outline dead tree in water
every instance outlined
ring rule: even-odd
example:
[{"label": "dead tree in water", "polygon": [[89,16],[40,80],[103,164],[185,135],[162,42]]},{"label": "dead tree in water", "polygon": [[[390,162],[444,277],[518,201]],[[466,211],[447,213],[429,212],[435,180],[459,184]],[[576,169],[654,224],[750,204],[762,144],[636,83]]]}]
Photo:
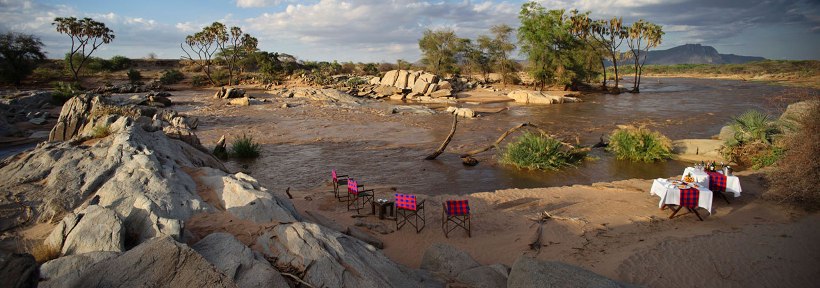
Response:
[{"label": "dead tree in water", "polygon": [[[498,147],[503,140],[511,134],[519,129],[526,127],[534,128],[543,134],[551,137],[555,137],[552,135],[550,135],[543,130],[539,128],[535,125],[529,122],[525,122],[511,128],[504,133],[492,144],[486,147],[470,151],[460,155],[461,158],[465,158],[490,150],[490,149]],[[561,143],[569,147],[573,147],[569,144],[565,143]]]},{"label": "dead tree in water", "polygon": [[452,139],[456,131],[458,120],[458,116],[455,112],[454,114],[452,128],[449,134],[445,140],[439,148],[433,153],[429,155],[424,159],[427,160],[432,160],[436,159],[439,155],[443,153],[449,143]]}]

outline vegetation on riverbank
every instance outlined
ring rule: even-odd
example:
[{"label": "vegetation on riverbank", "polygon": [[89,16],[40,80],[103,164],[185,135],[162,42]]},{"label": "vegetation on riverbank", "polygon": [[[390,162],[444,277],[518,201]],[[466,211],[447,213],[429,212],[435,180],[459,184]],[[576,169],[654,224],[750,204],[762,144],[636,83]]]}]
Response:
[{"label": "vegetation on riverbank", "polygon": [[787,133],[782,142],[784,148],[781,160],[767,175],[771,187],[765,196],[771,199],[791,203],[810,210],[820,210],[820,189],[816,188],[820,185],[820,161],[817,161],[820,150],[820,102],[814,102],[803,117],[797,120],[797,128],[794,133]]},{"label": "vegetation on riverbank", "polygon": [[522,168],[529,169],[552,170],[558,170],[565,167],[574,166],[574,164],[584,159],[586,155],[585,151],[571,147],[554,138],[547,135],[525,132],[513,142],[508,144],[501,152],[500,162]]},{"label": "vegetation on riverbank", "polygon": [[610,141],[607,150],[615,154],[618,159],[625,160],[649,162],[670,159],[672,155],[671,140],[657,131],[653,131],[643,128],[628,127],[623,129],[616,129],[610,136]]},{"label": "vegetation on riverbank", "polygon": [[738,116],[733,117],[729,125],[734,132],[733,137],[725,140],[724,146],[721,151],[723,155],[724,159],[757,169],[769,166],[775,163],[783,154],[783,150],[779,143],[776,143],[782,132],[781,126],[769,115],[757,110],[750,110]]},{"label": "vegetation on riverbank", "polygon": [[234,142],[231,147],[232,155],[238,158],[257,158],[260,154],[260,144],[254,142],[253,137],[244,134]]},{"label": "vegetation on riverbank", "polygon": [[[820,61],[814,60],[765,60],[741,64],[687,64],[665,65],[645,65],[642,74],[649,76],[677,76],[710,78],[714,77],[747,80],[754,80],[780,82],[784,84],[805,87],[820,88]],[[624,75],[629,75],[634,72],[634,67],[623,66]]]}]

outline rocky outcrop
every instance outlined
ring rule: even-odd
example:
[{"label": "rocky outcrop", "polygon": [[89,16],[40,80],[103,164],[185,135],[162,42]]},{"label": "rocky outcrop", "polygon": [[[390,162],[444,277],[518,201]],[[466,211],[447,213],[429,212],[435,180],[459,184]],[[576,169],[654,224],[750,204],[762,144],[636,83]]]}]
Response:
[{"label": "rocky outcrop", "polygon": [[229,88],[221,87],[221,89],[216,92],[214,96],[214,98],[220,99],[224,99],[239,98],[245,97],[245,90],[240,88],[235,88],[231,87]]},{"label": "rocky outcrop", "polygon": [[477,114],[472,109],[468,108],[463,108],[450,106],[446,108],[447,112],[455,114],[461,117],[468,118],[473,118],[477,116]]},{"label": "rocky outcrop", "polygon": [[477,262],[467,253],[449,245],[439,243],[433,245],[425,251],[422,259],[421,268],[426,270],[453,278],[457,277],[461,273],[466,270],[478,267],[481,265]]},{"label": "rocky outcrop", "polygon": [[359,101],[355,98],[339,90],[327,88],[328,89],[320,88],[300,87],[298,88],[269,90],[267,93],[289,98],[302,98],[314,101],[322,101],[343,104],[359,104]]},{"label": "rocky outcrop", "polygon": [[514,99],[516,103],[531,104],[550,104],[571,103],[582,102],[580,98],[567,96],[576,94],[569,92],[545,91],[519,90],[516,90],[508,93],[507,97]]},{"label": "rocky outcrop", "polygon": [[497,268],[492,266],[481,266],[465,270],[457,275],[456,281],[468,285],[469,287],[482,288],[488,288],[507,287],[507,274],[504,273]]},{"label": "rocky outcrop", "polygon": [[267,223],[273,221],[281,223],[289,223],[301,220],[291,202],[278,197],[259,185],[257,181],[248,175],[240,172],[235,174],[228,174],[220,170],[205,167],[200,169],[203,173],[197,177],[200,183],[205,185],[214,192],[220,202],[219,206],[239,218],[261,223]]},{"label": "rocky outcrop", "polygon": [[122,253],[107,251],[98,251],[96,252],[92,252],[67,256],[61,257],[42,264],[40,268],[40,277],[41,281],[47,281],[50,279],[56,279],[61,277],[77,279],[87,268],[98,262],[119,256]]},{"label": "rocky outcrop", "polygon": [[717,158],[721,158],[720,149],[724,142],[722,140],[702,139],[683,139],[672,141],[673,153],[681,155],[696,155]]},{"label": "rocky outcrop", "polygon": [[619,287],[628,287],[628,286],[614,281],[605,277],[579,267],[554,261],[539,261],[533,258],[526,256],[520,256],[513,265],[507,281],[507,287],[511,288],[526,287],[582,287],[601,288],[610,287],[614,288]]},{"label": "rocky outcrop", "polygon": [[94,89],[92,92],[99,94],[110,93],[140,93],[160,90],[163,89],[161,82],[157,81],[152,81],[143,85],[129,83],[125,83],[117,85],[105,86]]},{"label": "rocky outcrop", "polygon": [[123,225],[122,221],[116,213],[112,210],[95,205],[90,205],[80,214],[69,213],[47,239],[46,242],[49,246],[56,248],[60,248],[61,255],[72,255],[98,251],[122,252],[124,249]]},{"label": "rocky outcrop", "polygon": [[65,141],[70,139],[79,133],[84,126],[88,123],[92,108],[100,102],[100,99],[92,94],[83,94],[69,99],[63,106],[59,117],[55,126],[51,131],[49,137],[49,141]]},{"label": "rocky outcrop", "polygon": [[116,257],[101,261],[78,273],[67,273],[40,283],[40,287],[153,287],[157,286],[178,287],[237,287],[233,281],[218,270],[191,248],[168,237],[162,237],[149,240]]},{"label": "rocky outcrop", "polygon": [[258,238],[256,244],[262,251],[265,256],[275,260],[274,266],[282,268],[291,269],[300,272],[304,280],[315,287],[408,287],[443,286],[434,280],[424,278],[418,273],[391,261],[374,247],[366,244],[357,239],[313,223],[297,222],[295,223],[278,225],[271,231]]},{"label": "rocky outcrop", "polygon": [[287,281],[264,259],[257,259],[251,249],[241,243],[232,235],[225,233],[214,233],[207,236],[192,246],[192,248],[225,275],[236,282],[239,287],[288,287]]},{"label": "rocky outcrop", "polygon": [[417,100],[413,97],[421,96],[437,98],[441,98],[452,97],[461,87],[453,84],[454,79],[451,81],[440,81],[439,77],[433,74],[421,71],[399,70],[392,70],[386,72],[384,76],[380,78],[374,78],[369,81],[367,85],[362,85],[350,90],[350,94],[355,96],[362,97],[378,98],[391,97],[395,95],[402,95],[394,98],[398,99],[404,99]]}]

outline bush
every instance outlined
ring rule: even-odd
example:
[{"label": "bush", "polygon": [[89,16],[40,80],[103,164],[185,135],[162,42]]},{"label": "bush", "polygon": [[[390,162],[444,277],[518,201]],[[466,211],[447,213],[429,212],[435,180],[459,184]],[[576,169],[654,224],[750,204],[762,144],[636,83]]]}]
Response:
[{"label": "bush", "polygon": [[106,124],[104,125],[99,125],[94,127],[92,132],[92,136],[94,139],[99,138],[103,138],[109,136],[111,133],[110,126]]},{"label": "bush", "polygon": [[768,115],[762,112],[755,110],[749,110],[738,116],[733,118],[729,124],[735,132],[733,137],[726,140],[721,151],[725,159],[744,165],[750,165],[756,169],[768,166],[774,163],[782,153],[777,153],[774,149],[773,145],[776,139],[780,134],[780,130],[776,122]]},{"label": "bush", "polygon": [[39,63],[45,59],[45,53],[42,52],[43,44],[38,37],[32,35],[9,32],[0,34],[0,82],[5,83],[10,83],[19,86],[24,79],[32,73]]},{"label": "bush", "polygon": [[199,87],[203,86],[207,83],[207,79],[204,77],[200,75],[194,75],[191,80],[192,86],[195,87]]},{"label": "bush", "polygon": [[610,141],[607,150],[615,154],[621,160],[625,159],[635,161],[652,162],[671,158],[671,140],[657,131],[653,131],[643,128],[627,128],[625,129],[616,129],[610,136]]},{"label": "bush", "polygon": [[79,94],[82,89],[78,83],[74,82],[56,82],[54,85],[55,91],[52,92],[51,99],[52,104],[57,105],[62,105],[71,98]]},{"label": "bush", "polygon": [[184,75],[183,73],[179,71],[174,69],[169,69],[171,70],[164,70],[160,78],[160,82],[165,85],[175,84],[183,80],[184,79]]},{"label": "bush", "polygon": [[229,75],[227,70],[225,69],[218,69],[211,72],[211,78],[216,82],[217,86],[220,86],[227,85],[229,80]]},{"label": "bush", "polygon": [[243,133],[243,136],[236,140],[232,145],[231,149],[234,156],[238,158],[257,158],[260,154],[260,145],[254,142],[252,136],[248,136]]},{"label": "bush", "polygon": [[117,55],[117,56],[112,57],[109,61],[110,63],[109,68],[113,71],[118,71],[126,69],[131,67],[131,59],[128,58],[124,56]]},{"label": "bush", "polygon": [[564,167],[572,166],[584,158],[585,153],[575,148],[568,147],[556,139],[540,134],[525,132],[513,142],[509,144],[503,149],[500,162],[506,164],[514,165],[520,168],[548,170],[557,170]]},{"label": "bush", "polygon": [[132,84],[135,84],[141,81],[142,77],[140,72],[137,70],[132,68],[128,70],[127,75],[127,76],[129,80]]},{"label": "bush", "polygon": [[61,254],[60,247],[55,247],[44,242],[35,246],[31,249],[30,254],[35,258],[36,262],[41,264],[54,259],[58,258]]},{"label": "bush", "polygon": [[785,152],[783,152],[782,159],[767,175],[770,189],[764,194],[767,198],[794,204],[809,210],[815,210],[820,209],[820,186],[820,161],[816,160],[820,152],[820,104],[814,104],[807,115],[797,121],[799,125],[796,132],[791,134],[784,139]]}]

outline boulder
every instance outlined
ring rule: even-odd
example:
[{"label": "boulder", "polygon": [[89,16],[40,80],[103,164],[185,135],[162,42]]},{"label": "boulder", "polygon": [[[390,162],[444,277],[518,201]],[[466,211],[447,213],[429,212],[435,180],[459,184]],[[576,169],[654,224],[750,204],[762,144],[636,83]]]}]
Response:
[{"label": "boulder", "polygon": [[309,100],[320,101],[324,101],[336,103],[349,104],[359,104],[359,101],[354,97],[348,94],[336,89],[320,89],[314,88],[307,87],[303,88],[295,88],[288,92],[289,95],[294,95],[291,97],[300,98],[304,98]]},{"label": "boulder", "polygon": [[539,261],[527,256],[520,256],[513,265],[507,281],[507,287],[511,288],[526,287],[588,287],[592,288],[617,287],[628,287],[628,286],[617,282],[595,273],[576,266],[554,261]]},{"label": "boulder", "polygon": [[235,98],[230,100],[229,103],[230,105],[241,106],[247,106],[251,105],[250,99],[247,97],[244,97],[240,98]]},{"label": "boulder", "polygon": [[232,235],[225,233],[214,233],[207,236],[192,246],[192,248],[224,274],[237,283],[239,287],[288,287],[287,282],[281,274],[277,271],[267,262],[256,259],[251,249],[241,243]]},{"label": "boulder", "polygon": [[374,88],[373,91],[376,95],[381,96],[390,96],[396,94],[401,93],[401,89],[391,86],[387,86],[381,85]]},{"label": "boulder", "polygon": [[[98,262],[119,256],[121,253],[109,251],[98,251],[94,252],[91,252],[66,256],[55,259],[42,264],[40,268],[40,280],[46,280],[55,279],[60,277],[77,278],[89,267]],[[70,276],[66,276],[66,275],[74,274]]]},{"label": "boulder", "polygon": [[507,274],[503,274],[495,268],[490,266],[481,266],[465,270],[457,275],[456,280],[461,283],[466,284],[470,287],[479,288],[492,288],[507,287]]},{"label": "boulder", "polygon": [[436,83],[431,83],[425,91],[424,95],[430,95],[434,92],[438,90],[438,84]]},{"label": "boulder", "polygon": [[424,252],[420,268],[426,270],[443,275],[454,278],[464,271],[470,269],[475,268],[481,265],[468,254],[454,247],[446,244],[437,243],[431,246]]},{"label": "boulder", "polygon": [[71,222],[77,223],[72,227],[66,225],[52,231],[53,236],[50,234],[48,244],[55,245],[61,234],[65,236],[62,245],[53,247],[61,247],[61,255],[72,255],[100,251],[107,251],[120,252],[124,251],[123,222],[113,210],[95,205],[90,205],[83,212],[76,215],[70,213],[62,223],[70,224]]},{"label": "boulder", "polygon": [[0,287],[18,288],[29,287],[37,287],[37,264],[33,256],[29,254],[5,254],[0,255]]},{"label": "boulder", "polygon": [[398,105],[400,106],[394,106],[388,109],[389,114],[402,113],[402,114],[407,113],[414,114],[427,115],[431,115],[435,114],[435,111],[429,108],[422,106],[404,106]]},{"label": "boulder", "polygon": [[412,94],[417,95],[424,95],[430,84],[426,82],[422,81],[416,81],[413,87],[412,88]]},{"label": "boulder", "polygon": [[811,108],[816,105],[820,105],[820,101],[816,100],[809,100],[793,103],[788,105],[786,109],[783,113],[779,118],[779,120],[784,121],[794,122],[805,116],[809,115]]},{"label": "boulder", "polygon": [[720,131],[718,137],[718,139],[722,141],[726,141],[732,139],[734,139],[735,133],[735,131],[733,127],[729,125],[725,126],[723,126]]},{"label": "boulder", "polygon": [[424,73],[420,75],[417,81],[419,80],[424,82],[432,84],[433,83],[437,83],[438,81],[438,76],[437,76],[434,74],[428,73]]},{"label": "boulder", "polygon": [[56,125],[52,129],[49,138],[49,142],[58,141],[66,141],[78,134],[88,121],[88,117],[94,105],[95,105],[100,101],[98,97],[91,94],[83,94],[70,98],[62,107],[60,115],[57,120]]},{"label": "boulder", "polygon": [[231,279],[220,272],[205,259],[188,246],[175,241],[169,237],[162,237],[149,240],[116,257],[101,261],[85,269],[77,275],[72,273],[66,274],[40,283],[40,287],[156,287],[160,286],[169,287],[238,287]]},{"label": "boulder", "polygon": [[438,83],[439,89],[451,89],[453,88],[451,83],[448,81],[439,81]]},{"label": "boulder", "polygon": [[398,78],[399,71],[397,70],[390,70],[385,73],[384,77],[382,77],[380,84],[384,86],[394,86]]},{"label": "boulder", "polygon": [[420,74],[420,72],[418,71],[409,71],[408,79],[405,87],[403,88],[408,89],[412,89],[416,83]]},{"label": "boulder", "polygon": [[673,153],[681,155],[697,155],[715,157],[722,157],[719,151],[724,142],[722,140],[702,139],[682,139],[672,141]]},{"label": "boulder", "polygon": [[440,89],[436,91],[431,93],[430,92],[430,97],[436,98],[443,97],[448,97],[452,96],[452,90],[450,89]]},{"label": "boulder", "polygon": [[148,101],[150,105],[156,105],[160,107],[168,107],[173,105],[173,104],[171,100],[163,96],[158,95],[148,96]]},{"label": "boulder", "polygon": [[301,220],[291,202],[271,193],[265,188],[260,186],[256,180],[244,173],[229,174],[217,169],[202,167],[197,178],[198,182],[210,187],[216,194],[219,201],[218,205],[237,217],[259,223],[267,223],[274,221],[281,223],[288,223]]},{"label": "boulder", "polygon": [[462,108],[450,106],[446,109],[447,112],[455,114],[461,117],[469,118],[473,118],[477,116],[477,115],[472,109],[468,108]]},{"label": "boulder", "polygon": [[567,92],[549,91],[516,90],[508,93],[507,97],[514,99],[516,103],[533,104],[548,104],[571,103],[581,102],[580,98],[566,96]]},{"label": "boulder", "polygon": [[381,249],[385,248],[383,242],[371,234],[357,227],[348,227],[346,235],[347,234],[375,247]]},{"label": "boulder", "polygon": [[372,85],[379,85],[381,81],[382,80],[378,77],[373,77],[373,79],[372,77],[368,83]]},{"label": "boulder", "polygon": [[399,70],[396,82],[395,82],[394,86],[400,89],[403,89],[408,88],[408,78],[410,74],[407,70]]},{"label": "boulder", "polygon": [[393,262],[372,246],[354,238],[312,223],[296,222],[297,223],[279,225],[257,239],[256,245],[260,248],[263,254],[270,259],[275,259],[274,265],[281,268],[286,267],[298,275],[302,275],[303,280],[315,287],[422,287],[434,284],[414,271]]},{"label": "boulder", "polygon": [[220,90],[219,90],[215,93],[214,98],[228,99],[235,98],[241,98],[245,96],[245,90],[240,88],[232,88],[234,87],[229,88],[221,87]]}]

